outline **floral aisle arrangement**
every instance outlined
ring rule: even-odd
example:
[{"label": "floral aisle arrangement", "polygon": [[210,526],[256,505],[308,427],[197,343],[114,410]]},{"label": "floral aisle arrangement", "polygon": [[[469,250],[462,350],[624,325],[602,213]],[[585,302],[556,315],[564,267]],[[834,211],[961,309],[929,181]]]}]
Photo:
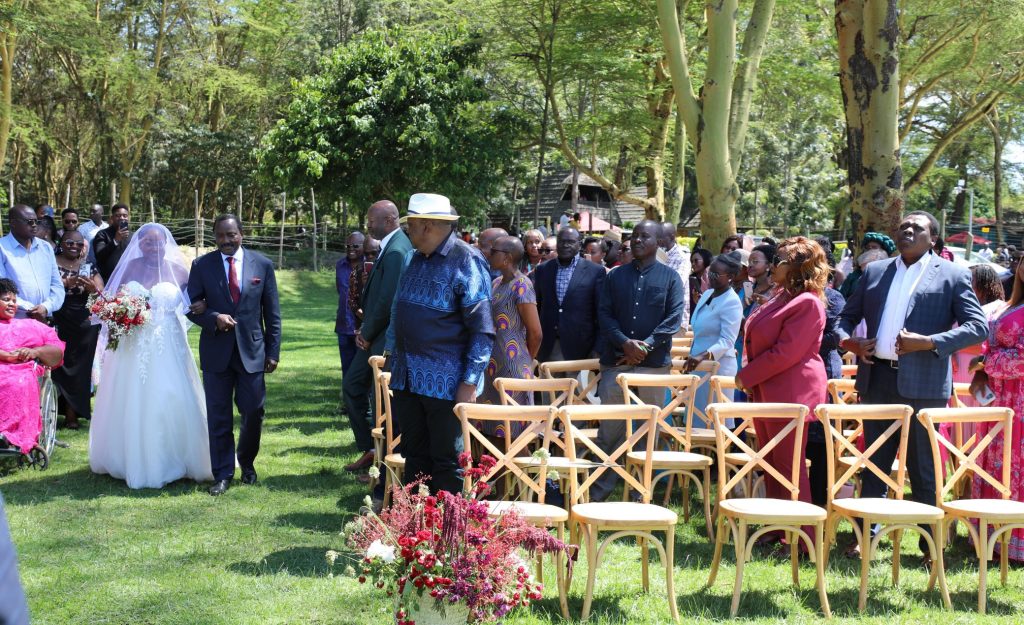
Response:
[{"label": "floral aisle arrangement", "polygon": [[[346,544],[362,557],[354,571],[361,583],[372,583],[396,601],[395,617],[398,625],[415,625],[418,617],[423,625],[423,612],[441,612],[446,623],[473,623],[497,621],[514,609],[542,597],[542,584],[531,575],[529,566],[521,554],[555,553],[561,551],[571,556],[568,546],[543,529],[531,525],[513,512],[490,517],[487,504],[479,499],[490,491],[489,484],[479,479],[494,467],[495,459],[485,454],[475,468],[468,454],[461,454],[459,461],[474,483],[467,494],[454,494],[442,491],[432,496],[422,482],[394,488],[392,504],[378,515],[371,512],[346,526]],[[330,551],[327,558],[333,563],[339,554]]]},{"label": "floral aisle arrangement", "polygon": [[[151,315],[148,291],[135,283],[130,283],[111,295],[96,293],[90,296],[88,303],[90,312],[108,329],[107,349],[112,351],[116,350],[121,339],[131,335],[139,328],[149,321]],[[138,288],[128,288],[134,286]]]}]

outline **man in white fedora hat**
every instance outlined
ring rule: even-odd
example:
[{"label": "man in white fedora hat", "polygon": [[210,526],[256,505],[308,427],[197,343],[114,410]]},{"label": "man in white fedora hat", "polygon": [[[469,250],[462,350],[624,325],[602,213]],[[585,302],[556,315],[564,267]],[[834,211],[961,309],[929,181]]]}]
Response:
[{"label": "man in white fedora hat", "polygon": [[385,353],[391,370],[392,408],[401,429],[406,481],[428,476],[431,491],[461,492],[462,481],[458,474],[458,455],[462,450],[461,426],[452,409],[459,402],[474,402],[481,390],[494,339],[490,302],[490,282],[488,266],[480,252],[460,239],[456,227],[458,217],[446,196],[424,193],[411,195],[407,215],[400,220],[408,225],[408,235],[413,247],[407,267],[401,278],[394,302]]}]

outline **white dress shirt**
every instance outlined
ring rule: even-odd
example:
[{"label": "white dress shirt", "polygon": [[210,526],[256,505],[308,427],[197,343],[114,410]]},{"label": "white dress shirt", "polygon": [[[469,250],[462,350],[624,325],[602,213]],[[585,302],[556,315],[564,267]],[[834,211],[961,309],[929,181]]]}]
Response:
[{"label": "white dress shirt", "polygon": [[[234,270],[240,294],[244,292],[244,286],[242,280],[242,268],[244,260],[243,248],[239,247],[233,256],[234,260]],[[226,278],[230,285],[230,276],[228,272],[229,266],[227,260],[229,257],[222,253],[222,261]]]},{"label": "white dress shirt", "polygon": [[904,326],[910,302],[928,266],[933,258],[931,251],[908,268],[901,257],[895,261],[896,272],[888,291],[876,338],[875,356],[887,360],[898,360],[896,349],[896,340]]},{"label": "white dress shirt", "polygon": [[380,254],[382,255],[386,249],[388,244],[393,238],[400,229],[401,228],[397,228],[389,233],[379,242],[379,246]]},{"label": "white dress shirt", "polygon": [[87,243],[92,241],[96,235],[95,234],[109,225],[105,222],[101,221],[99,225],[95,224],[92,220],[86,220],[84,223],[80,224],[78,230],[83,236]]},{"label": "white dress shirt", "polygon": [[44,305],[49,317],[64,304],[65,290],[56,263],[53,247],[42,239],[34,238],[28,248],[17,241],[11,232],[0,238],[0,277],[12,279],[18,287],[17,302],[19,319],[25,317],[27,312],[38,305]]}]

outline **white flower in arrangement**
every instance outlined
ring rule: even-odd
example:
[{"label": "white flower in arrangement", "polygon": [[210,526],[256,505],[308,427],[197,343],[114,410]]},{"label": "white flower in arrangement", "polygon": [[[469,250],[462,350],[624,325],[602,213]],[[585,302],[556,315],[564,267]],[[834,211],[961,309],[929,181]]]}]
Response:
[{"label": "white flower in arrangement", "polygon": [[546,449],[540,448],[533,452],[532,456],[539,460],[550,460],[551,456],[550,452]]},{"label": "white flower in arrangement", "polygon": [[344,574],[349,577],[354,577],[356,576],[356,572],[353,566],[349,565],[347,566],[346,566],[344,570]]},{"label": "white flower in arrangement", "polygon": [[372,542],[366,552],[366,557],[372,560],[372,559],[379,558],[386,563],[390,563],[394,561],[396,556],[394,546],[383,544],[379,539]]},{"label": "white flower in arrangement", "polygon": [[372,507],[372,500],[369,494],[364,497],[363,504],[367,507]]},{"label": "white flower in arrangement", "polygon": [[376,480],[380,477],[380,469],[376,466],[371,466],[368,470],[368,474],[371,479]]},{"label": "white flower in arrangement", "polygon": [[422,497],[426,497],[430,495],[429,489],[425,484],[421,483],[418,487],[418,495]]},{"label": "white flower in arrangement", "polygon": [[328,562],[332,567],[340,554],[339,552],[332,550],[328,550],[326,553],[326,558]]}]

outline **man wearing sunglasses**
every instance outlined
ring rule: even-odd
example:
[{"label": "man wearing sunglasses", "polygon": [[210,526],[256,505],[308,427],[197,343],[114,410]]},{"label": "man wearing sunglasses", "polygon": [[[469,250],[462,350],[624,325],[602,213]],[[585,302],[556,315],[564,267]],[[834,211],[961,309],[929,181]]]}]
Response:
[{"label": "man wearing sunglasses", "polygon": [[12,279],[18,286],[17,317],[22,318],[28,317],[43,322],[63,305],[65,293],[52,247],[36,236],[38,219],[34,210],[26,205],[20,204],[13,207],[8,213],[9,233],[0,239],[0,277]]}]

